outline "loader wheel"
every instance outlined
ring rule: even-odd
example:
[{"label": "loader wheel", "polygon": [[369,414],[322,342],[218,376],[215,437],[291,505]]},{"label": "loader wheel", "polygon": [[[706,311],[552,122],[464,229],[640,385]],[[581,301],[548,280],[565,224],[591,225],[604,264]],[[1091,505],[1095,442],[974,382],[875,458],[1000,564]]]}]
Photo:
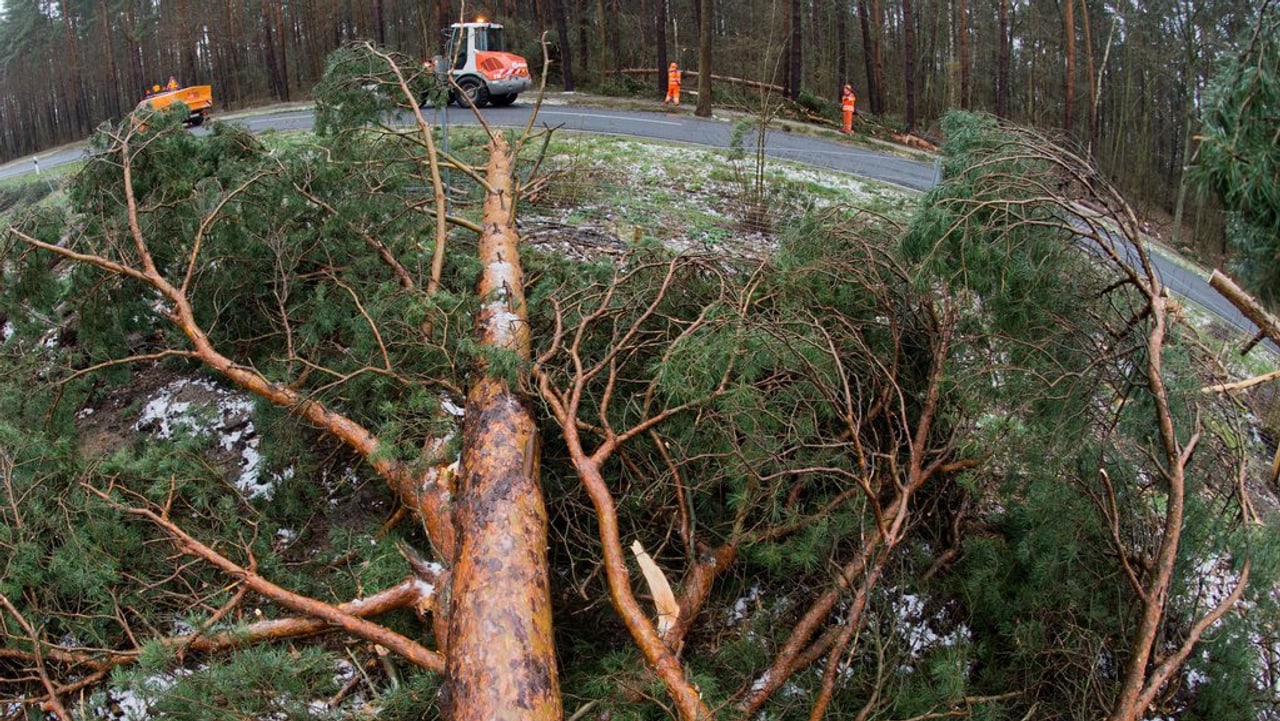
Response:
[{"label": "loader wheel", "polygon": [[[487,86],[475,78],[468,77],[459,81],[458,85],[462,92],[469,98],[476,108],[481,108],[489,104],[490,98]],[[463,107],[467,106],[466,102],[463,98],[459,97],[458,104]]]}]

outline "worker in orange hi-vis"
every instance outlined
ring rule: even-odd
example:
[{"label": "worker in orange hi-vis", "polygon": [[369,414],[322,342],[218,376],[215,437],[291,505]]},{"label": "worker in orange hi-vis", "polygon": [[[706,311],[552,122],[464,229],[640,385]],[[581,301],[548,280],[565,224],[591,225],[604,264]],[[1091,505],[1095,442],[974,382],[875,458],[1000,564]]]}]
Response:
[{"label": "worker in orange hi-vis", "polygon": [[841,101],[843,121],[841,132],[848,134],[852,133],[852,119],[856,112],[856,97],[850,85],[844,85]]},{"label": "worker in orange hi-vis", "polygon": [[673,104],[678,107],[680,102],[681,72],[678,67],[677,63],[673,62],[669,64],[668,73],[668,77],[667,94],[663,104]]}]

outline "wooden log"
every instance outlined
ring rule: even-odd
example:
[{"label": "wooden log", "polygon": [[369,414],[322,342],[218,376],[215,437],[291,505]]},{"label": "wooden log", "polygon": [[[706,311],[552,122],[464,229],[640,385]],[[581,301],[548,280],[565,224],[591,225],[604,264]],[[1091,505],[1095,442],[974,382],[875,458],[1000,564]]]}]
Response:
[{"label": "wooden log", "polygon": [[[1259,328],[1259,334],[1280,345],[1280,320],[1271,314],[1255,299],[1228,277],[1215,269],[1209,280],[1210,285]],[[1256,345],[1256,341],[1247,345],[1240,354],[1244,355]]]}]

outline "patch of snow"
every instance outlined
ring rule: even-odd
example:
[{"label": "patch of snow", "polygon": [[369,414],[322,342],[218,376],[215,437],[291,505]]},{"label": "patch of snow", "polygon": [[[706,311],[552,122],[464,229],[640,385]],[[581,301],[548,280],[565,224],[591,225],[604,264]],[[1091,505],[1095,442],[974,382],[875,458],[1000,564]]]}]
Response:
[{"label": "patch of snow", "polygon": [[756,607],[762,594],[762,590],[757,583],[748,592],[746,596],[741,597],[735,601],[727,620],[726,625],[731,627],[747,619],[752,610]]},{"label": "patch of snow", "polygon": [[441,395],[441,406],[444,411],[450,415],[457,417],[461,417],[465,415],[465,410],[451,401],[447,396]]},{"label": "patch of snow", "polygon": [[894,594],[891,603],[895,619],[896,632],[904,642],[911,658],[918,658],[936,648],[950,648],[968,641],[972,634],[966,625],[958,624],[949,633],[941,634],[935,629],[949,626],[945,608],[930,616],[925,615],[926,601],[916,594],[906,593],[898,595],[891,588],[890,593]]},{"label": "patch of snow", "polygon": [[247,441],[241,451],[241,472],[235,482],[236,487],[249,498],[255,498],[261,496],[269,498],[274,490],[274,479],[260,480],[262,462],[262,458],[257,449],[258,440],[256,436],[252,441]]},{"label": "patch of snow", "polygon": [[782,686],[779,692],[782,697],[790,699],[807,698],[811,695],[808,690],[791,681],[789,681]]},{"label": "patch of snow", "polygon": [[[1198,562],[1193,575],[1194,581],[1183,585],[1182,590],[1183,600],[1191,603],[1203,612],[1216,607],[1228,597],[1239,581],[1239,575],[1231,566],[1230,560],[1223,556],[1215,554]],[[1222,618],[1212,626],[1217,628],[1222,622]],[[1236,607],[1244,606],[1243,602]]]},{"label": "patch of snow", "polygon": [[751,687],[751,693],[758,693],[766,688],[769,684],[771,680],[770,672],[766,671],[765,673],[754,681]]},{"label": "patch of snow", "polygon": [[254,402],[247,394],[221,387],[206,379],[180,379],[162,388],[148,401],[133,428],[139,432],[149,432],[161,439],[171,439],[180,434],[195,437],[217,436],[217,446],[224,451],[239,452],[240,457],[238,474],[231,482],[249,498],[270,497],[276,482],[287,476],[262,477],[262,457],[258,451],[259,437],[253,422]]},{"label": "patch of snow", "polygon": [[281,528],[276,531],[275,537],[278,545],[285,546],[292,544],[297,537],[297,532],[286,528]]},{"label": "patch of snow", "polygon": [[504,300],[500,300],[489,304],[485,312],[490,316],[492,327],[505,327],[511,332],[523,322],[519,315],[511,310],[509,304]]}]

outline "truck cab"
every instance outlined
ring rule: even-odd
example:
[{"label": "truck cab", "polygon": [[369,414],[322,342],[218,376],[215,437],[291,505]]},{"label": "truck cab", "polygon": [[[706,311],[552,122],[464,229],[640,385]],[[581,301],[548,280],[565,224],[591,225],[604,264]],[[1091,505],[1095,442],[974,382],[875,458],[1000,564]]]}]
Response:
[{"label": "truck cab", "polygon": [[[443,73],[446,68],[459,88],[477,108],[492,104],[496,106],[509,106],[520,93],[531,89],[532,83],[526,59],[507,51],[502,24],[481,21],[453,24],[449,30],[444,56],[436,59],[437,71]],[[468,103],[454,91],[449,98],[462,106]]]}]

